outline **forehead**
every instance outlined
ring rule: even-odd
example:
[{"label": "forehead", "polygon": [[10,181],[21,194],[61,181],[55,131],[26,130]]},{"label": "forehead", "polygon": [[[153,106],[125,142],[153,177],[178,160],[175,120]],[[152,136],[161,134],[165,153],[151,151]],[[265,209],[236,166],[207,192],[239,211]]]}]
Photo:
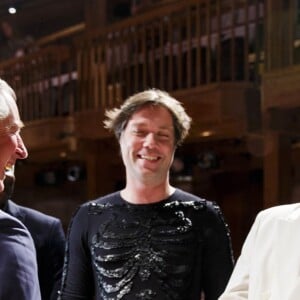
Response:
[{"label": "forehead", "polygon": [[171,112],[166,108],[164,106],[158,105],[148,105],[146,106],[140,108],[140,109],[133,113],[129,121],[131,124],[136,123],[153,123],[156,125],[163,125],[167,127],[173,127],[173,120]]}]

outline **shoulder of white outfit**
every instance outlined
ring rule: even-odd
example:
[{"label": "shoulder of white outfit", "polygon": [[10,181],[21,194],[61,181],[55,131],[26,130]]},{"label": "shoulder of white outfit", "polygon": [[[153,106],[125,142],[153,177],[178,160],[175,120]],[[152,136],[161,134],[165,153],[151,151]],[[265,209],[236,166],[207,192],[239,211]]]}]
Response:
[{"label": "shoulder of white outfit", "polygon": [[276,206],[266,209],[262,211],[258,214],[257,219],[263,219],[266,221],[270,219],[288,219],[292,220],[295,219],[300,218],[300,203],[292,203],[294,204],[289,204]]}]

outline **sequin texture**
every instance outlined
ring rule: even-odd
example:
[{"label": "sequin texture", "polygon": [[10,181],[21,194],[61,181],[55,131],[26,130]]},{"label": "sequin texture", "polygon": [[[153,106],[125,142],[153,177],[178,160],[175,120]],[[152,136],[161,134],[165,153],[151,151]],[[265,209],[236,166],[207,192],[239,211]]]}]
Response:
[{"label": "sequin texture", "polygon": [[228,230],[218,206],[210,202],[177,189],[168,199],[153,204],[135,205],[124,201],[118,192],[97,199],[81,205],[72,218],[68,233],[64,269],[59,300],[85,299],[106,300],[199,300],[202,293],[209,299],[217,299],[224,290],[231,274],[233,266],[232,254]]},{"label": "sequin texture", "polygon": [[[142,207],[122,205],[118,206],[92,204],[89,210],[91,214],[109,214],[103,219],[107,220],[101,224],[97,233],[92,237],[91,250],[94,265],[97,272],[98,282],[101,295],[105,300],[114,299],[122,299],[124,295],[131,291],[133,282],[140,283],[147,282],[152,275],[160,285],[159,289],[165,293],[165,299],[180,299],[180,290],[192,267],[188,259],[182,260],[183,256],[187,257],[191,255],[185,245],[194,243],[194,236],[192,232],[192,222],[184,213],[185,206],[196,206],[194,202],[182,204],[178,202],[168,203],[162,206],[155,206],[150,210]],[[136,293],[137,299],[154,299],[156,292],[150,289],[142,289]],[[172,252],[167,251],[172,248]]]}]

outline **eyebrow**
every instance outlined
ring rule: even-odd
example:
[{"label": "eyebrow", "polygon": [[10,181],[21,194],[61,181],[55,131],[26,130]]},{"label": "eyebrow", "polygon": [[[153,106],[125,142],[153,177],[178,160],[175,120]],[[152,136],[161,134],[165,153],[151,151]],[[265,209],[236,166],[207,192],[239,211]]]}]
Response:
[{"label": "eyebrow", "polygon": [[4,136],[17,131],[24,127],[24,123],[20,120],[19,120],[15,122],[6,126],[0,127],[0,136]]},{"label": "eyebrow", "polygon": [[[131,124],[131,126],[147,127],[147,124],[143,122],[137,121],[132,121]],[[166,129],[170,130],[174,129],[173,123],[172,125],[168,126],[170,125],[164,125],[157,127],[160,129]]]}]

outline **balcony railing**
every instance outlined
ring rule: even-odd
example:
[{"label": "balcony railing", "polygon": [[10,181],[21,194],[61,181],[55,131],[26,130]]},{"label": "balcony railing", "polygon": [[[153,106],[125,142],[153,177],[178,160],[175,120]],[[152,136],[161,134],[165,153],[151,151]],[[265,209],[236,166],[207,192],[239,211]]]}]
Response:
[{"label": "balcony railing", "polygon": [[186,89],[221,81],[255,81],[259,79],[260,54],[263,50],[263,27],[264,7],[262,1],[215,1],[201,1],[181,1],[171,5],[163,7],[157,11],[152,11],[106,28],[88,37],[81,44],[78,54],[79,78],[82,103],[82,108],[92,108],[110,105],[112,100],[119,97],[123,98],[135,92],[150,87],[156,87],[170,91],[181,89]]},{"label": "balcony railing", "polygon": [[0,76],[9,82],[16,92],[18,104],[22,117],[25,122],[56,117],[72,114],[74,111],[74,97],[77,95],[74,83],[77,78],[77,74],[74,65],[74,60],[69,48],[64,46],[51,46],[26,56],[10,60],[0,64]]},{"label": "balcony railing", "polygon": [[264,1],[227,0],[191,0],[176,2],[123,21],[94,32],[87,32],[84,38],[72,49],[65,46],[52,46],[23,57],[0,64],[1,76],[13,86],[17,94],[22,117],[26,121],[52,118],[89,110],[102,110],[119,102],[129,95],[145,88],[154,87],[171,91],[189,89],[223,81],[247,81],[258,82],[264,41]]}]

